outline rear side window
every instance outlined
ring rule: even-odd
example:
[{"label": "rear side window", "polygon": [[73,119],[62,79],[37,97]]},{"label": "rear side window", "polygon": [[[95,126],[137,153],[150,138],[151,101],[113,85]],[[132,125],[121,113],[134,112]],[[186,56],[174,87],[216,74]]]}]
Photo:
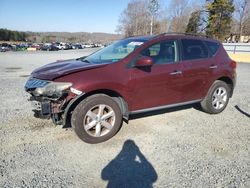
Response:
[{"label": "rear side window", "polygon": [[215,55],[219,48],[219,44],[215,42],[205,41],[205,42],[209,49],[213,56],[214,55]]},{"label": "rear side window", "polygon": [[209,54],[208,55],[208,50],[207,48],[202,41],[198,40],[188,39],[183,39],[181,40],[182,42],[183,60],[192,60],[199,59],[208,58]]}]

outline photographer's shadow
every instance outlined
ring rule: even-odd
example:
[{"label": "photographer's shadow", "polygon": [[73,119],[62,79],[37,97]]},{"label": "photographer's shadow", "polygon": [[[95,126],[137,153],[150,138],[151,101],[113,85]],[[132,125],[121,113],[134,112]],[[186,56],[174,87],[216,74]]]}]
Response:
[{"label": "photographer's shadow", "polygon": [[127,140],[124,144],[122,149],[118,155],[103,169],[101,175],[102,179],[108,181],[107,188],[118,188],[116,187],[123,188],[123,187],[130,188],[150,188],[157,179],[157,174],[154,168],[141,152],[135,142],[131,140]]}]

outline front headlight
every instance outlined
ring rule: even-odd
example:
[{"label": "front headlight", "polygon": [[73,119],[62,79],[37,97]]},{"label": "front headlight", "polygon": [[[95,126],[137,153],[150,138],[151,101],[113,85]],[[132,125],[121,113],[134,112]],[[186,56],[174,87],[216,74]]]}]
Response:
[{"label": "front headlight", "polygon": [[43,95],[41,96],[55,97],[59,97],[63,94],[70,91],[70,87],[72,86],[72,83],[66,82],[49,82],[48,84],[43,87],[39,87],[35,89],[34,94],[34,95],[39,96]]}]

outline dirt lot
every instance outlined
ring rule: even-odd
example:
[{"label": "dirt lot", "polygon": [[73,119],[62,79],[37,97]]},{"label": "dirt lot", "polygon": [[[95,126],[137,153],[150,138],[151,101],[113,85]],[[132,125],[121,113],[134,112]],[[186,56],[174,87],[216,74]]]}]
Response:
[{"label": "dirt lot", "polygon": [[166,113],[131,120],[129,124],[125,124],[117,135],[107,142],[96,145],[90,145],[79,140],[71,129],[66,130],[54,125],[50,121],[33,118],[30,105],[27,101],[23,87],[27,77],[33,69],[51,61],[76,57],[90,53],[89,49],[76,51],[0,53],[0,145],[0,187],[107,187],[148,187],[152,186],[157,187],[250,187],[250,64],[238,64],[238,81],[235,93],[226,110],[218,115],[209,115],[189,106],[178,110],[170,110]]}]

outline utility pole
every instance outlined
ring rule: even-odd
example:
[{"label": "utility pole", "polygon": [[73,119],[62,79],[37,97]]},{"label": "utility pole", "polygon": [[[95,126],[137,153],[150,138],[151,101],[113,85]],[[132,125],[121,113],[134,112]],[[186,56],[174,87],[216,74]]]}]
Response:
[{"label": "utility pole", "polygon": [[151,15],[150,30],[150,35],[154,34],[153,33],[153,29],[154,19],[155,14],[158,12],[159,8],[159,4],[158,0],[150,0],[149,3],[149,4],[148,8]]},{"label": "utility pole", "polygon": [[150,28],[150,35],[154,34],[153,33],[153,21],[154,17],[155,16],[151,15],[151,19]]}]

